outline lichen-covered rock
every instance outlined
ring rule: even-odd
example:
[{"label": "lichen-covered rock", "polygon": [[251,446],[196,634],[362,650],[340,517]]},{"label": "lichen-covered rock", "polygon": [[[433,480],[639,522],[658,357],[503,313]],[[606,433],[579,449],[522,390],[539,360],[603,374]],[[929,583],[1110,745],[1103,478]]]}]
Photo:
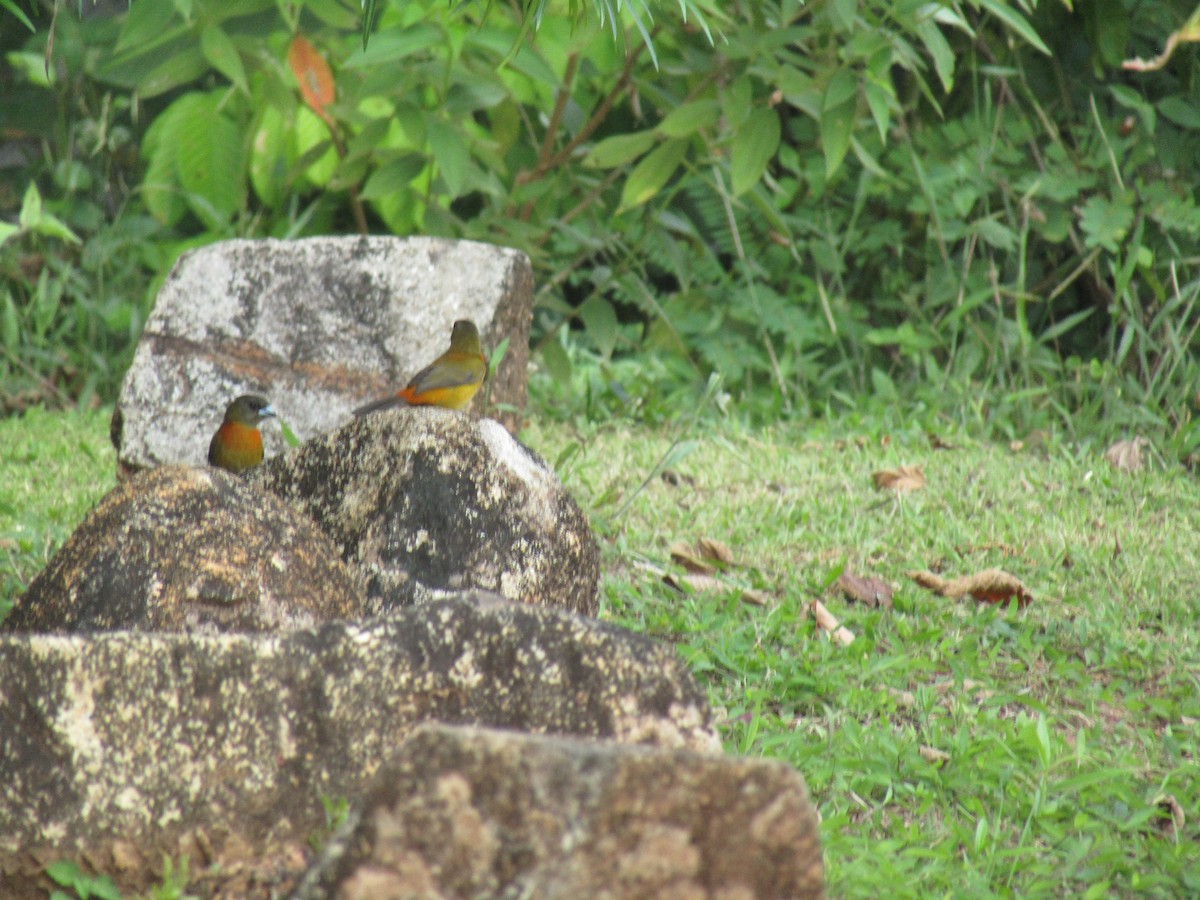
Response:
[{"label": "lichen-covered rock", "polygon": [[475,729],[426,726],[415,732],[384,767],[354,816],[292,895],[295,900],[372,900],[383,897],[534,897],[556,900],[580,898],[720,898],[724,900],[817,899],[823,895],[823,868],[817,818],[800,775],[783,763]]},{"label": "lichen-covered rock", "polygon": [[300,506],[339,545],[344,561],[364,578],[370,598],[388,610],[470,588],[490,589],[511,600],[555,606],[594,616],[598,607],[599,554],[583,513],[547,465],[496,422],[437,407],[399,408],[363,417],[267,463],[250,473],[249,480]]},{"label": "lichen-covered rock", "polygon": [[308,517],[270,493],[249,486],[238,477],[217,469],[168,465],[130,478],[103,497],[20,598],[3,624],[4,630],[88,632],[133,628],[147,630],[273,630],[308,626],[331,619],[364,617],[376,611],[328,538]]},{"label": "lichen-covered rock", "polygon": [[[112,437],[124,472],[169,463],[200,464],[228,402],[242,393],[264,394],[301,440],[329,430],[348,417],[350,409],[402,387],[415,372],[446,349],[453,320],[467,317],[476,323],[487,347],[509,338],[508,351],[488,387],[492,401],[524,408],[533,276],[527,257],[518,251],[475,242],[423,237],[319,237],[299,240],[229,240],[182,254],[160,290],[114,410]],[[263,429],[268,457],[286,449],[278,428]]]},{"label": "lichen-covered rock", "polygon": [[325,826],[322,796],[358,802],[377,768],[419,723],[438,721],[706,750],[719,749],[705,696],[670,647],[624,630],[556,610],[473,596],[407,608],[387,618],[272,634],[250,633],[204,635],[122,632],[86,636],[0,635],[0,869],[6,897],[31,895],[44,861],[59,858],[86,859],[110,873],[124,888],[145,889],[164,855],[191,855],[194,872],[211,863],[230,871],[252,859],[295,860],[299,872],[308,836]]}]

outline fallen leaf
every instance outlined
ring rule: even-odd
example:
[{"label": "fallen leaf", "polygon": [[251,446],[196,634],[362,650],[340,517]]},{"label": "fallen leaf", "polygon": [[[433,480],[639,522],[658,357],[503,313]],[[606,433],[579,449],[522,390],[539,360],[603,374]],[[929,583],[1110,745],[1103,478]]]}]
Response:
[{"label": "fallen leaf", "polygon": [[730,586],[721,580],[711,575],[699,573],[690,573],[679,575],[672,573],[667,573],[662,576],[663,583],[683,593],[693,592],[695,593],[720,592],[728,590]]},{"label": "fallen leaf", "polygon": [[1157,824],[1161,829],[1166,837],[1170,839],[1177,839],[1187,823],[1183,808],[1176,798],[1170,794],[1161,794],[1155,798],[1154,803],[1159,810],[1159,814]]},{"label": "fallen leaf", "polygon": [[849,600],[862,603],[870,607],[893,608],[892,591],[889,585],[877,578],[868,578],[854,574],[852,571],[846,570],[838,577],[837,586]]},{"label": "fallen leaf", "polygon": [[888,489],[901,493],[911,492],[924,487],[926,482],[922,466],[904,466],[894,470],[882,470],[872,473],[872,478],[875,488],[881,490]]},{"label": "fallen leaf", "polygon": [[1010,441],[1009,448],[1011,452],[1017,453],[1024,449],[1024,442],[1020,440],[1015,439]]},{"label": "fallen leaf", "polygon": [[697,545],[701,558],[727,565],[733,564],[734,559],[732,550],[724,543],[714,539],[703,537],[698,540]]},{"label": "fallen leaf", "polygon": [[1144,466],[1142,449],[1151,443],[1148,439],[1141,437],[1117,441],[1106,450],[1104,455],[1106,460],[1118,470],[1126,472],[1140,472]]},{"label": "fallen leaf", "polygon": [[950,755],[944,751],[929,746],[923,745],[919,749],[919,753],[923,759],[933,764],[944,764],[950,760]]},{"label": "fallen leaf", "polygon": [[1000,569],[992,568],[971,575],[953,579],[945,579],[929,571],[910,572],[908,576],[920,585],[943,596],[956,599],[969,595],[980,601],[990,603],[1006,603],[1013,598],[1017,597],[1018,607],[1022,608],[1032,602],[1033,596],[1018,578]]},{"label": "fallen leaf", "polygon": [[932,432],[927,432],[927,438],[933,450],[953,450],[957,449],[956,445],[950,443],[940,436]]},{"label": "fallen leaf", "polygon": [[671,545],[669,549],[671,560],[691,572],[703,574],[710,574],[714,572],[715,568],[695,553],[689,545],[681,541],[677,541]]},{"label": "fallen leaf", "polygon": [[770,600],[770,594],[764,591],[753,589],[744,589],[741,594],[741,601],[750,605],[761,606],[767,606]]},{"label": "fallen leaf", "polygon": [[819,627],[833,638],[840,642],[843,646],[847,646],[854,641],[855,635],[842,625],[837,620],[820,601],[815,600],[810,603],[809,607]]}]

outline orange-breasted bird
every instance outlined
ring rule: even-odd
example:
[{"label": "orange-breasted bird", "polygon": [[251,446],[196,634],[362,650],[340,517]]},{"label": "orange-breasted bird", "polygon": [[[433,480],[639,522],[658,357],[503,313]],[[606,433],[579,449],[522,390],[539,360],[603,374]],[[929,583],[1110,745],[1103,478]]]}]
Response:
[{"label": "orange-breasted bird", "polygon": [[258,429],[259,422],[276,415],[267,399],[259,395],[249,394],[239,396],[227,407],[223,421],[211,440],[208,453],[208,460],[211,465],[239,474],[260,464],[264,455],[262,437]]},{"label": "orange-breasted bird", "polygon": [[413,377],[407,386],[394,395],[367,404],[354,410],[354,415],[358,416],[398,405],[430,405],[459,410],[467,406],[482,384],[487,374],[488,366],[482,350],[478,330],[471,320],[454,321],[449,349]]}]

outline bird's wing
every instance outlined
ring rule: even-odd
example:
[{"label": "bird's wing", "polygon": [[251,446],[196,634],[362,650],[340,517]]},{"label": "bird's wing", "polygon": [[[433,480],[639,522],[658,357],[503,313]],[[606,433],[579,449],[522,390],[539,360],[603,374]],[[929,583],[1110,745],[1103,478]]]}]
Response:
[{"label": "bird's wing", "polygon": [[481,360],[469,357],[461,360],[439,360],[419,372],[410,381],[406,389],[420,395],[431,390],[452,388],[477,383],[482,380],[484,365]]}]

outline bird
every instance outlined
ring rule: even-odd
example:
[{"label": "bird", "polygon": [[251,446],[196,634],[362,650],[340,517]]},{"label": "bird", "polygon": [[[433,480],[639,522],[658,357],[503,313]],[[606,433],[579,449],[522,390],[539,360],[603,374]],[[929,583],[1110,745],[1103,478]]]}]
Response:
[{"label": "bird", "polygon": [[417,406],[429,405],[458,410],[467,407],[487,376],[488,365],[482,350],[478,329],[472,320],[461,319],[454,322],[448,350],[414,376],[404,388],[393,395],[364,405],[354,410],[353,415],[358,416],[399,405]]},{"label": "bird", "polygon": [[208,453],[208,462],[216,467],[240,474],[260,464],[264,457],[262,437],[258,429],[259,422],[277,416],[269,401],[261,395],[245,394],[238,397],[227,406],[222,423],[211,440]]}]

